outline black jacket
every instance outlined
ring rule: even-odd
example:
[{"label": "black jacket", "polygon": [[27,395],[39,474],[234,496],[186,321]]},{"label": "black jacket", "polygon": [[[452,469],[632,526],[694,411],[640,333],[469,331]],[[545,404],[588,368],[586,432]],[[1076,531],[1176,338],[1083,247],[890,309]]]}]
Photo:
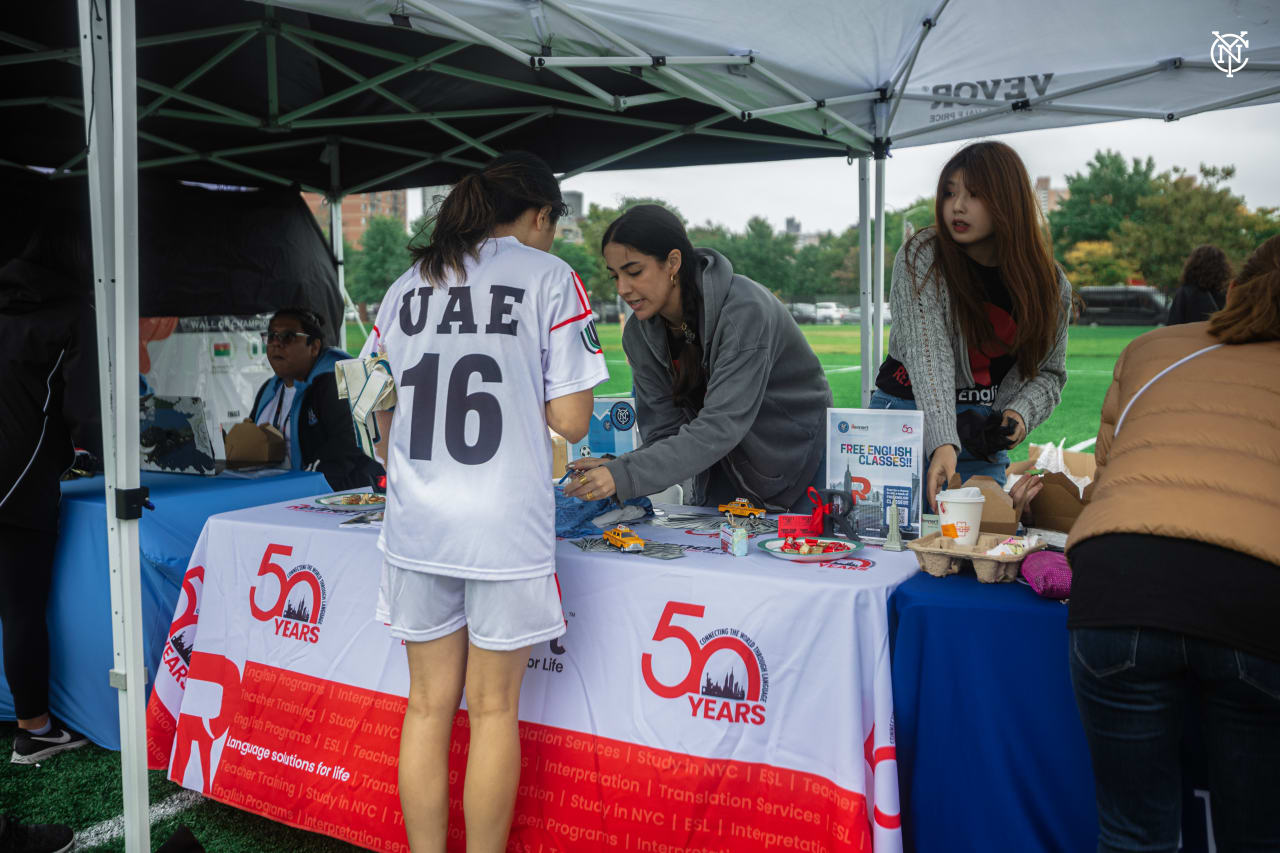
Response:
[{"label": "black jacket", "polygon": [[1193,285],[1183,285],[1175,294],[1169,314],[1167,325],[1199,322],[1207,320],[1208,316],[1222,308],[1218,296]]},{"label": "black jacket", "polygon": [[0,505],[0,523],[56,532],[61,476],[74,461],[74,437],[100,443],[98,417],[94,318],[90,285],[18,258],[0,267]]},{"label": "black jacket", "polygon": [[[291,467],[319,470],[325,476],[331,488],[339,490],[373,486],[384,473],[382,466],[364,454],[358,445],[348,403],[338,397],[332,363],[338,357],[349,357],[339,350],[331,349],[322,354],[306,383],[295,383],[300,392],[295,397],[290,413]],[[264,406],[269,405],[275,398],[281,383],[279,377],[272,377],[261,386],[255,398],[252,410],[255,422]]]}]

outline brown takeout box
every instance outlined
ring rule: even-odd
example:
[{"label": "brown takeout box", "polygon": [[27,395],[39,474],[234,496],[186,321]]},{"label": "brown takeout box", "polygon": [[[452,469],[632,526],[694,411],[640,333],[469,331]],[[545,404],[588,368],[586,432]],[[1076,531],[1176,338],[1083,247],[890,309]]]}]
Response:
[{"label": "brown takeout box", "polygon": [[984,499],[983,509],[979,532],[1008,535],[1013,535],[1017,532],[1018,520],[1011,498],[993,478],[986,476],[975,476],[962,483],[958,474],[954,474],[948,484],[948,489],[955,489],[965,487],[976,487],[982,492]]},{"label": "brown takeout box", "polygon": [[[1084,507],[1084,502],[1076,485],[1062,473],[1043,474],[1043,486],[1040,492],[1032,501],[1030,507],[1035,527],[1068,533]],[[1063,458],[1068,471],[1076,477],[1088,477],[1092,481],[1096,474],[1096,459],[1093,453],[1063,451]],[[1039,445],[1030,445],[1029,459],[1010,465],[1007,470],[1009,474],[1021,474],[1033,469],[1042,449]]]},{"label": "brown takeout box", "polygon": [[272,425],[258,425],[247,419],[232,427],[225,437],[225,452],[228,466],[261,465],[281,462],[284,458],[284,438],[281,432]]}]

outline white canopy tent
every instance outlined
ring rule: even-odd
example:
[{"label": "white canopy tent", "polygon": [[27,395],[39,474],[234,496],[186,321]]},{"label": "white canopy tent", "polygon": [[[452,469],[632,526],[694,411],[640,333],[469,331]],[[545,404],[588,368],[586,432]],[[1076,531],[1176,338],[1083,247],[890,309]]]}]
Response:
[{"label": "white canopy tent", "polygon": [[[802,156],[833,155],[859,159],[859,223],[870,221],[870,160],[875,159],[875,240],[862,228],[861,279],[862,335],[863,400],[868,397],[882,339],[885,158],[893,148],[1016,131],[1134,118],[1169,121],[1205,111],[1280,100],[1280,38],[1274,0],[1087,0],[1069,9],[1048,0],[813,0],[779,4],[756,0],[652,0],[642,6],[613,0],[365,0],[296,0],[268,5],[419,33],[450,44],[416,57],[366,44],[354,37],[315,34],[278,22],[180,34],[186,40],[232,35],[236,40],[171,87],[138,79],[135,0],[78,0],[79,47],[51,46],[0,35],[26,53],[0,57],[0,65],[16,62],[74,62],[81,67],[83,106],[48,97],[0,101],[0,108],[35,101],[83,117],[88,144],[55,178],[84,160],[91,196],[103,414],[115,660],[111,682],[119,688],[127,850],[149,851],[137,518],[140,510],[137,403],[137,169],[189,167],[197,180],[211,174],[324,187],[334,202],[344,193],[421,183],[431,168],[469,168],[496,151],[487,142],[523,127],[517,146],[537,149],[567,175],[610,166],[661,165],[664,146],[688,153],[672,163],[744,160],[748,151],[804,149]],[[267,40],[267,115],[261,118],[191,94],[187,87],[257,34]],[[285,40],[356,83],[281,113],[276,44]],[[138,129],[137,88],[158,94],[142,115],[241,127],[262,135],[260,145],[188,146]],[[436,110],[429,90],[416,100],[391,90],[397,80],[425,71],[518,95],[513,105]],[[628,143],[598,157],[557,157],[555,134],[577,120],[627,129]],[[455,148],[430,150],[332,134],[356,127],[392,128],[407,123],[453,137]],[[375,148],[392,169],[343,182],[337,152],[346,144]],[[299,145],[323,147],[330,180],[307,183],[289,160]],[[443,57],[477,45],[490,71],[443,64]],[[327,51],[338,47],[384,63],[381,71],[354,69]],[[497,115],[510,122],[475,136],[455,123]],[[139,138],[178,153],[139,163]],[[282,155],[269,165],[245,163],[245,158]],[[528,83],[526,72],[555,84]]]}]

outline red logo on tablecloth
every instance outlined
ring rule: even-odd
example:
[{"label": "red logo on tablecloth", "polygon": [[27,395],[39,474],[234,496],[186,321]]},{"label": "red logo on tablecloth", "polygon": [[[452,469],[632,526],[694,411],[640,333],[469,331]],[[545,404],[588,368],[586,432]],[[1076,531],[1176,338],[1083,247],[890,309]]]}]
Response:
[{"label": "red logo on tablecloth", "polygon": [[667,603],[652,639],[656,641],[677,640],[687,648],[689,663],[687,673],[676,684],[664,684],[655,676],[652,653],[642,655],[642,673],[645,684],[656,695],[670,700],[686,696],[693,716],[711,720],[760,725],[765,722],[765,704],[768,693],[768,670],[762,652],[750,637],[736,628],[718,628],[699,638],[685,628],[672,624],[675,616],[703,617],[705,606],[672,601]]},{"label": "red logo on tablecloth", "polygon": [[325,609],[325,581],[316,566],[299,564],[287,572],[273,561],[274,557],[290,556],[293,550],[291,546],[270,543],[265,550],[257,575],[259,577],[274,577],[278,584],[277,598],[271,607],[264,609],[257,605],[257,584],[250,589],[249,604],[252,615],[260,621],[273,623],[275,635],[312,643],[318,642]]}]

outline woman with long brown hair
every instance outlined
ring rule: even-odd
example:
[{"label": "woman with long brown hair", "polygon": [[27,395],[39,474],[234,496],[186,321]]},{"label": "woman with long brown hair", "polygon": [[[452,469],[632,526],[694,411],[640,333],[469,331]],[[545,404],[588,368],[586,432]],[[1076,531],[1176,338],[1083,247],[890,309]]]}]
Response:
[{"label": "woman with long brown hair", "polygon": [[964,147],[943,167],[937,189],[934,226],[921,230],[902,246],[894,262],[891,297],[892,326],[888,354],[878,373],[871,408],[923,410],[924,450],[930,461],[924,485],[930,506],[951,475],[988,475],[1003,483],[1010,450],[1054,411],[1066,380],[1065,353],[1071,306],[1071,286],[1053,259],[1027,169],[1012,148],[1000,142],[980,142]]},{"label": "woman with long brown hair", "polygon": [[1219,851],[1280,850],[1280,650],[1275,603],[1280,600],[1280,501],[1280,236],[1268,240],[1251,255],[1226,294],[1226,307],[1203,322],[1174,325],[1139,336],[1121,354],[1103,404],[1096,447],[1097,471],[1066,547],[1073,574],[1068,621],[1072,680],[1093,763],[1100,827],[1099,850],[1176,850],[1181,822],[1181,734],[1190,708],[1198,708],[1207,758],[1213,829]]}]

